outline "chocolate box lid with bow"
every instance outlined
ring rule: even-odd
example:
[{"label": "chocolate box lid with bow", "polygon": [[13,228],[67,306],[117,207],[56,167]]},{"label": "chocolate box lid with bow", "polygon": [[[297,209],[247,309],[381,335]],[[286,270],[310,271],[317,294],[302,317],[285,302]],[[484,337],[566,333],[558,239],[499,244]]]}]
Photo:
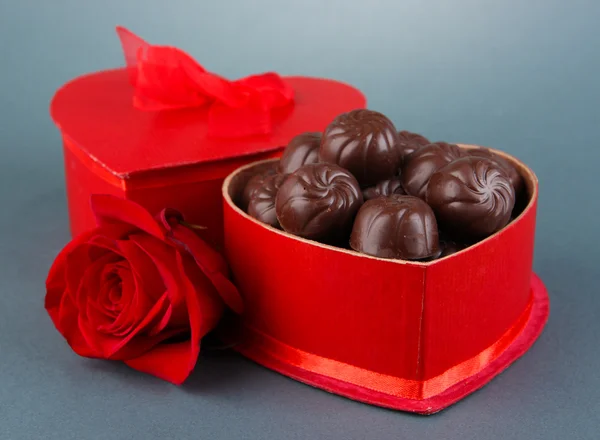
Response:
[{"label": "chocolate box lid with bow", "polygon": [[222,242],[222,212],[220,189],[224,177],[239,166],[256,160],[279,156],[283,148],[293,136],[306,131],[321,131],[337,114],[367,105],[363,94],[352,86],[331,80],[298,76],[283,77],[271,72],[231,81],[206,70],[185,52],[173,47],[150,45],[124,28],[117,28],[128,67],[94,73],[74,79],[59,89],[52,101],[50,111],[63,136],[68,201],[72,234],[80,233],[94,225],[88,199],[92,193],[114,194],[136,201],[151,210],[159,210],[167,205],[181,211],[189,221],[205,227],[205,237],[217,245]]}]

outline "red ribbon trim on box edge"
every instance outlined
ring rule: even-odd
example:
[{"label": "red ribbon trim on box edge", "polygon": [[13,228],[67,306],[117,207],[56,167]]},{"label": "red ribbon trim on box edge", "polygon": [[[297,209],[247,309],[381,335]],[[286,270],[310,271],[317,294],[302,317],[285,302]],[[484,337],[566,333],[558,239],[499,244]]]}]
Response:
[{"label": "red ribbon trim on box edge", "polygon": [[375,372],[342,362],[320,356],[292,347],[271,337],[256,329],[246,326],[242,327],[243,351],[259,350],[272,358],[312,373],[333,378],[354,385],[396,397],[413,400],[424,400],[442,393],[458,383],[475,375],[500,356],[513,342],[526,327],[533,305],[533,295],[531,295],[526,308],[512,326],[493,344],[474,356],[450,368],[438,376],[425,380],[419,380],[407,379]]},{"label": "red ribbon trim on box edge", "polygon": [[250,76],[233,81],[228,80],[214,73],[208,71],[185,52],[175,47],[151,45],[125,28],[118,26],[116,30],[122,45],[131,84],[134,88],[133,104],[137,109],[147,111],[156,111],[208,106],[208,135],[220,138],[236,138],[248,136],[270,134],[272,130],[271,111],[292,104],[294,99],[294,89],[275,72],[269,72]]}]

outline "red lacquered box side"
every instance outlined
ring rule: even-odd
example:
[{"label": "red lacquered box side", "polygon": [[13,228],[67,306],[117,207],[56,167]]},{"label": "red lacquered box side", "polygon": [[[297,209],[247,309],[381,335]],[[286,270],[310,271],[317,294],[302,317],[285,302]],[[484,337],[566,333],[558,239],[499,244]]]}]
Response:
[{"label": "red lacquered box side", "polygon": [[404,271],[398,272],[398,263],[376,259],[360,258],[353,254],[291,237],[257,222],[229,203],[225,203],[225,247],[236,283],[245,300],[244,325],[257,330],[282,343],[308,353],[382,374],[409,379],[415,379],[417,374],[424,275],[424,267],[407,264]]},{"label": "red lacquered box side", "polygon": [[549,313],[547,293],[542,281],[531,273],[538,184],[534,173],[515,159],[498,152],[515,164],[525,179],[529,197],[519,203],[520,215],[507,227],[477,244],[446,258],[425,263],[380,259],[300,239],[255,221],[234,204],[246,180],[269,163],[249,165],[237,171],[225,180],[223,191],[225,211],[226,249],[234,276],[247,306],[240,331],[230,339],[237,351],[263,365],[302,382],[354,399],[386,407],[426,414],[437,412],[481,387],[527,351],[541,333]]},{"label": "red lacquered box side", "polygon": [[90,204],[90,197],[91,193],[107,194],[124,197],[124,189],[109,182],[100,176],[86,163],[82,161],[80,156],[74,153],[69,140],[64,137],[63,142],[65,170],[66,188],[71,234],[75,236],[95,226],[95,221]]},{"label": "red lacquered box side", "polygon": [[155,214],[166,208],[173,208],[182,213],[186,221],[206,228],[198,231],[201,237],[220,249],[223,244],[223,214],[221,189],[224,178],[235,169],[250,161],[276,157],[282,153],[281,149],[260,154],[223,161],[192,166],[172,168],[150,173],[138,173],[126,176],[115,175],[81,151],[66,137],[64,143],[65,170],[71,233],[75,236],[94,227],[95,223],[89,202],[91,194],[111,194],[137,202]]},{"label": "red lacquered box side", "polygon": [[525,211],[498,234],[450,258],[443,259],[428,268],[425,283],[425,309],[423,331],[423,380],[432,379],[454,366],[459,371],[462,367],[474,374],[502,351],[502,336],[507,344],[515,337],[510,337],[510,333],[519,332],[525,323],[532,299],[531,284],[537,202],[537,181],[530,171],[527,181],[529,187],[530,201]]}]

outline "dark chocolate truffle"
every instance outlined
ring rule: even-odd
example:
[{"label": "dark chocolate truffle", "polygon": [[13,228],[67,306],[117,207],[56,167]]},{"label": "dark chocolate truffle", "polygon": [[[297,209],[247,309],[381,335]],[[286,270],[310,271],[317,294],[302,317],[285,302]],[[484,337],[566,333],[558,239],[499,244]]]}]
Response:
[{"label": "dark chocolate truffle", "polygon": [[410,156],[402,169],[401,175],[401,179],[404,190],[409,194],[415,196],[425,199],[428,184],[431,177],[435,172],[449,163],[465,155],[465,154],[457,145],[441,142],[437,142],[421,148]]},{"label": "dark chocolate truffle", "polygon": [[273,174],[266,177],[263,181],[262,185],[252,193],[248,206],[248,214],[260,221],[274,227],[279,228],[279,223],[276,216],[275,207],[275,201],[277,193],[285,177],[284,175],[278,174]]},{"label": "dark chocolate truffle", "polygon": [[422,200],[416,197],[403,195],[394,195],[387,197],[381,197],[366,201],[359,211],[355,220],[349,245],[356,251],[382,258],[413,260],[423,260],[439,254],[439,242],[437,222],[432,209]]},{"label": "dark chocolate truffle", "polygon": [[407,194],[402,187],[400,179],[396,176],[395,178],[384,180],[380,182],[376,185],[363,190],[363,196],[365,200],[369,200],[377,197],[384,196],[388,196],[394,194],[403,195]]},{"label": "dark chocolate truffle", "polygon": [[522,190],[524,186],[524,182],[522,177],[514,166],[510,162],[486,148],[467,149],[467,153],[470,155],[487,158],[491,160],[505,171],[509,178],[516,194],[519,194]]},{"label": "dark chocolate truffle", "polygon": [[392,122],[384,115],[374,111],[361,109],[342,114],[335,119],[326,129],[321,142],[319,157],[321,161],[336,164],[350,171],[356,178],[362,187],[372,185],[382,180],[390,178],[397,174],[401,161],[401,157],[397,148],[398,134]]},{"label": "dark chocolate truffle", "polygon": [[318,163],[318,155],[322,134],[317,132],[307,132],[296,136],[291,140],[285,149],[281,157],[278,170],[283,174],[288,174],[292,173],[305,164]]},{"label": "dark chocolate truffle", "polygon": [[255,175],[249,179],[242,193],[241,204],[241,209],[247,210],[250,200],[253,194],[257,189],[261,188],[266,178],[277,173],[277,165],[274,163],[273,165],[259,174]]},{"label": "dark chocolate truffle", "polygon": [[435,173],[431,178],[427,192],[427,201],[433,209],[440,224],[444,231],[454,236],[476,239],[484,238],[503,228],[509,221],[515,202],[515,192],[505,171],[490,159],[473,156],[467,156],[450,163]]},{"label": "dark chocolate truffle", "polygon": [[345,234],[349,234],[353,219],[363,201],[363,196],[357,181],[351,173],[337,165],[320,163],[305,165],[286,177],[278,192],[276,200],[276,209],[277,217],[282,228],[292,234],[307,238],[329,242],[333,242]]},{"label": "dark chocolate truffle", "polygon": [[419,134],[403,130],[398,133],[398,149],[400,152],[402,158],[404,159],[411,154],[418,150],[422,147],[431,144],[429,140],[423,136]]}]

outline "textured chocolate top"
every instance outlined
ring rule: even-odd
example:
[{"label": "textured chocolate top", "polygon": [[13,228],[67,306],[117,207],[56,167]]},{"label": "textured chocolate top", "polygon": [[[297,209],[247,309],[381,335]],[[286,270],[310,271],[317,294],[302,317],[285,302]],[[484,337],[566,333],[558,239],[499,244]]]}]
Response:
[{"label": "textured chocolate top", "polygon": [[397,148],[398,134],[392,122],[383,114],[369,110],[355,110],[338,116],[326,129],[321,142],[319,156],[321,161],[336,164],[349,170],[356,178],[361,186],[373,185],[382,180],[390,178],[397,174],[401,161],[401,157]]},{"label": "textured chocolate top", "polygon": [[278,170],[283,174],[288,174],[292,173],[305,164],[318,163],[318,155],[322,134],[317,132],[307,132],[296,136],[289,142],[281,157]]},{"label": "textured chocolate top", "polygon": [[362,193],[355,177],[346,170],[336,165],[320,163],[305,165],[286,177],[278,192],[276,200],[276,209],[277,217],[282,228],[289,233],[307,238],[329,242],[334,241],[345,234],[349,233],[354,217],[363,201]]},{"label": "textured chocolate top", "polygon": [[402,168],[401,177],[403,188],[408,194],[425,199],[428,184],[431,177],[435,172],[449,163],[467,154],[456,145],[442,142],[437,142],[423,147],[411,155]]},{"label": "textured chocolate top", "polygon": [[435,173],[431,178],[427,192],[427,201],[434,211],[442,229],[452,235],[474,239],[483,238],[501,229],[509,222],[515,202],[515,192],[506,172],[493,161],[489,159],[475,156],[468,156],[452,162]]},{"label": "textured chocolate top", "polygon": [[366,201],[359,211],[355,220],[349,245],[356,251],[383,258],[414,260],[425,259],[439,255],[439,242],[437,222],[432,209],[422,200],[413,196],[399,195],[394,195],[387,197],[381,197]]},{"label": "textured chocolate top", "polygon": [[369,200],[377,197],[384,196],[388,196],[394,194],[405,195],[406,193],[402,187],[401,183],[400,178],[396,177],[395,178],[384,180],[380,182],[375,186],[369,187],[363,190],[363,196],[365,200]]},{"label": "textured chocolate top", "polygon": [[261,173],[254,176],[250,178],[246,184],[242,193],[241,204],[241,208],[246,211],[253,194],[257,189],[261,188],[266,178],[269,176],[276,174],[277,163],[273,163],[270,167]]},{"label": "textured chocolate top", "polygon": [[272,174],[265,177],[261,186],[254,190],[250,198],[248,206],[248,214],[258,220],[271,226],[279,228],[279,223],[276,216],[275,205],[276,196],[279,189],[285,178],[285,176],[280,174]]},{"label": "textured chocolate top", "polygon": [[475,149],[468,150],[468,154],[470,155],[487,158],[491,160],[505,171],[509,178],[517,195],[523,190],[524,186],[524,181],[522,177],[514,166],[509,162],[500,156],[494,153],[486,148],[479,148]]},{"label": "textured chocolate top", "polygon": [[423,136],[419,134],[403,130],[398,132],[398,148],[403,159],[416,151],[422,147],[431,144],[429,140]]}]

